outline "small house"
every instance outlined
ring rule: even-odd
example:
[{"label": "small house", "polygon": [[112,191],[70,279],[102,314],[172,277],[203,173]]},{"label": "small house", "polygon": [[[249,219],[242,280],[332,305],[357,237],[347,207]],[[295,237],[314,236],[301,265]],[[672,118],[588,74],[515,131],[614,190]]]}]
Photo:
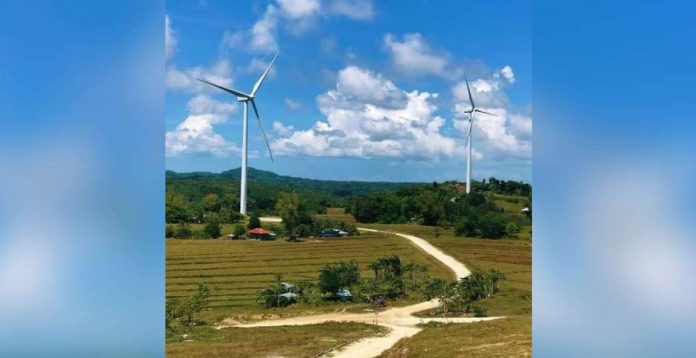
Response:
[{"label": "small house", "polygon": [[262,228],[256,228],[249,231],[248,230],[247,236],[249,239],[260,240],[274,240],[278,237],[277,236],[274,232],[268,231]]},{"label": "small house", "polygon": [[337,293],[337,297],[341,300],[343,301],[350,300],[352,299],[352,295],[350,291],[349,290],[344,288],[344,289],[339,290]]},{"label": "small house", "polygon": [[324,237],[340,237],[348,235],[348,233],[342,230],[334,228],[330,229],[326,229],[321,232],[321,236]]},{"label": "small house", "polygon": [[288,292],[278,295],[281,297],[285,299],[289,302],[295,302],[297,299],[297,294],[292,292]]}]

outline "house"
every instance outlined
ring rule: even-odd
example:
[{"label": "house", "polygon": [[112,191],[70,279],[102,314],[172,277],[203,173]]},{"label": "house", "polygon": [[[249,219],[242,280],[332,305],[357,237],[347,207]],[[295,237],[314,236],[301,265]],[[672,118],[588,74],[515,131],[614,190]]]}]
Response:
[{"label": "house", "polygon": [[229,234],[225,236],[223,236],[227,239],[233,240],[237,240],[244,239],[242,238],[244,237],[233,234]]},{"label": "house", "polygon": [[297,297],[297,293],[287,292],[279,295],[281,297],[286,299],[287,301],[292,302],[296,301]]},{"label": "house", "polygon": [[343,301],[352,299],[352,295],[350,291],[349,290],[344,288],[344,289],[339,290],[337,293],[337,297],[341,300]]},{"label": "house", "polygon": [[274,240],[278,237],[277,236],[274,232],[268,231],[262,228],[256,228],[247,232],[247,236],[249,239],[260,240]]},{"label": "house", "polygon": [[322,231],[320,236],[323,237],[339,237],[348,235],[348,233],[344,231],[339,229],[334,228],[332,229],[326,229]]}]

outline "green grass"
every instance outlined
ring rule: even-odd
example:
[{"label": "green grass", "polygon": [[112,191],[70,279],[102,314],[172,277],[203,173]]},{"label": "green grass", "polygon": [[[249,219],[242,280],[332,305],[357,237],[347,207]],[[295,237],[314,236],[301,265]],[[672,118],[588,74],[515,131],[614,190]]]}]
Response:
[{"label": "green grass", "polygon": [[[209,327],[198,327],[178,332],[167,338],[166,353],[167,357],[267,357],[271,356],[294,357],[309,357],[341,344],[350,342],[359,338],[377,335],[386,332],[386,327],[355,323],[326,323],[317,325],[278,327],[269,327],[248,329],[240,328],[229,328],[217,330]],[[187,334],[185,339],[182,334]]]},{"label": "green grass", "polygon": [[304,280],[316,282],[319,270],[325,264],[354,259],[360,264],[362,277],[370,277],[374,274],[367,268],[367,264],[384,255],[399,255],[404,263],[412,262],[429,265],[431,277],[452,277],[451,271],[437,260],[416,249],[407,241],[392,235],[366,233],[359,236],[336,238],[307,240],[303,242],[232,240],[186,240],[168,239],[166,245],[166,298],[184,297],[192,294],[198,284],[207,283],[214,287],[210,300],[210,308],[199,316],[206,321],[217,321],[229,316],[248,314],[274,314],[291,315],[334,310],[346,308],[346,304],[337,303],[317,306],[294,305],[279,309],[264,309],[256,302],[257,292],[272,283],[276,274],[282,275],[284,281],[294,282]]},{"label": "green grass", "polygon": [[531,356],[531,315],[513,316],[505,319],[469,324],[452,324],[448,325],[432,323],[425,326],[423,331],[412,337],[401,340],[393,347],[381,355],[382,358],[422,357],[433,358],[468,357],[522,357]]}]

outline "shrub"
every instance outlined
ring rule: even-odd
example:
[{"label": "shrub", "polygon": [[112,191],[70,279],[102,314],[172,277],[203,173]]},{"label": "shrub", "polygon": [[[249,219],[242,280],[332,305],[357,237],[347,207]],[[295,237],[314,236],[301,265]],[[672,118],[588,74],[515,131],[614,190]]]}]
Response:
[{"label": "shrub", "polygon": [[456,224],[454,229],[455,235],[459,236],[463,236],[472,237],[477,236],[477,224],[473,218],[462,217]]},{"label": "shrub", "polygon": [[209,217],[204,229],[205,234],[207,238],[217,238],[221,236],[221,225],[217,216],[215,215]]},{"label": "shrub", "polygon": [[515,223],[514,222],[510,222],[506,224],[505,230],[508,236],[512,236],[513,237],[517,236],[518,233],[519,235],[520,230],[519,226]]},{"label": "shrub", "polygon": [[490,212],[483,215],[479,220],[479,229],[482,237],[487,238],[497,239],[501,238],[506,234],[505,227],[505,221],[503,215]]},{"label": "shrub", "polygon": [[233,234],[237,236],[239,238],[243,237],[246,234],[247,230],[242,224],[237,224],[234,229]]},{"label": "shrub", "polygon": [[483,308],[479,306],[473,305],[470,307],[470,311],[473,313],[474,317],[487,317],[487,311]]},{"label": "shrub", "polygon": [[170,238],[174,237],[175,231],[173,226],[171,225],[166,225],[165,228],[165,236],[166,238]]},{"label": "shrub", "polygon": [[183,239],[188,239],[192,237],[192,231],[187,223],[183,222],[177,225],[176,234],[175,232],[175,237]]}]

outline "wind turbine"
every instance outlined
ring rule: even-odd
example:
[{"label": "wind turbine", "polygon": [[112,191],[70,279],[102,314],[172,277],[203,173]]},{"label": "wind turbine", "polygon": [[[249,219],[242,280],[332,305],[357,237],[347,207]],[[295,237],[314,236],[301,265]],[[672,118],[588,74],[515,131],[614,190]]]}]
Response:
[{"label": "wind turbine", "polygon": [[247,159],[248,149],[247,145],[248,139],[248,107],[250,102],[256,117],[260,128],[267,146],[271,160],[273,161],[273,157],[266,133],[263,127],[255,101],[256,94],[264,81],[279,53],[276,54],[266,69],[254,85],[250,94],[245,93],[241,91],[224,87],[200,78],[198,80],[232,94],[236,96],[238,102],[242,102],[244,106],[243,115],[242,161],[241,168],[240,206],[240,212],[243,216],[247,214]]},{"label": "wind turbine", "polygon": [[472,140],[472,131],[475,113],[481,113],[496,116],[498,115],[492,113],[481,110],[476,107],[471,93],[469,85],[468,80],[465,75],[465,80],[467,88],[469,100],[470,100],[471,108],[463,112],[470,114],[470,124],[467,137],[467,165],[466,188],[466,194],[470,193],[471,189],[471,168]]}]

